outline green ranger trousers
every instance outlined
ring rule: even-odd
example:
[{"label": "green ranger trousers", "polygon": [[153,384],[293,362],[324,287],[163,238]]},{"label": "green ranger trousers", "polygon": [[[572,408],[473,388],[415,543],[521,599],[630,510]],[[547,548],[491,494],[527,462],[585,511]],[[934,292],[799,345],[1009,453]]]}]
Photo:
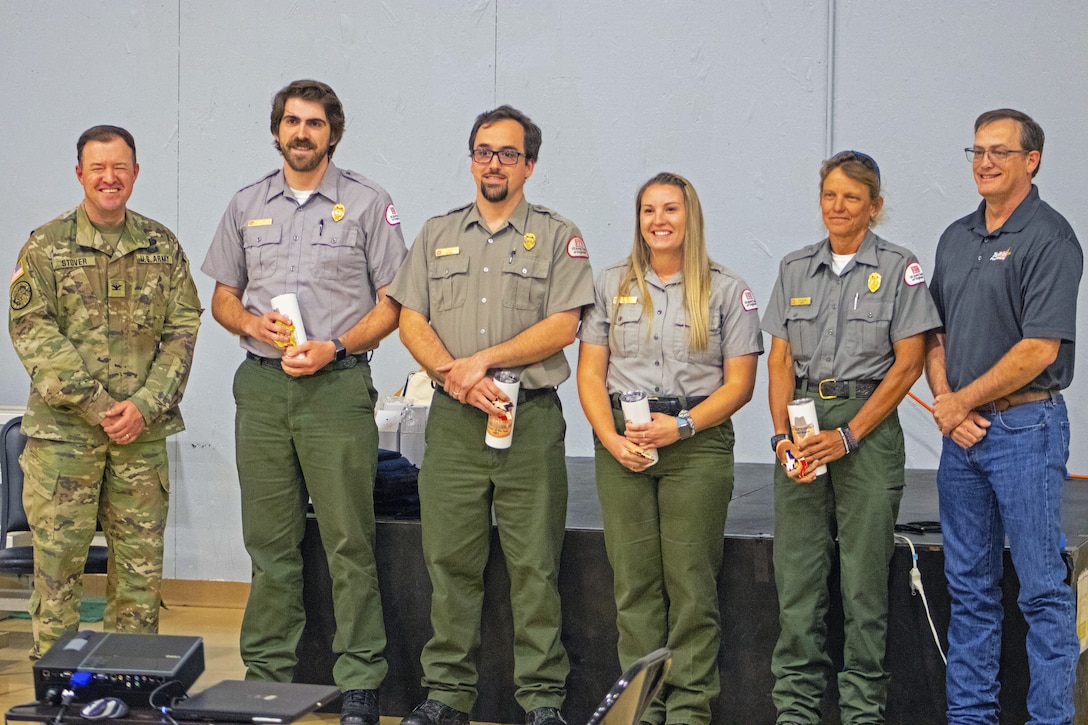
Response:
[{"label": "green ranger trousers", "polygon": [[86,444],[30,438],[20,459],[24,477],[23,504],[30,524],[34,549],[35,583],[29,606],[35,642],[32,657],[41,656],[63,633],[78,630],[83,587],[82,574],[99,519],[109,548],[104,630],[131,633],[154,633],[158,631],[163,563],[164,534],[169,502],[168,463],[165,440],[91,446]]},{"label": "green ranger trousers", "polygon": [[332,647],[338,658],[332,672],[340,689],[377,689],[388,671],[384,653],[386,641],[374,553],[373,489],[377,456],[377,431],[374,419],[374,392],[368,364],[350,356],[335,370],[336,363],[309,377],[293,378],[278,367],[247,359],[236,372],[234,386],[236,406],[236,460],[240,483],[243,539],[252,561],[251,590],[241,628],[240,645],[247,678],[290,682],[297,661],[296,648],[305,623],[301,545],[306,525],[307,498],[312,501],[332,581],[333,610],[336,626]]},{"label": "green ranger trousers", "polygon": [[[844,616],[844,667],[837,677],[842,724],[883,722],[889,678],[885,665],[889,566],[894,547],[894,527],[904,486],[905,444],[897,413],[893,412],[864,438],[856,451],[828,465],[828,473],[809,484],[797,484],[776,464],[774,477],[775,522],[773,555],[781,632],[772,656],[772,671],[777,680],[772,694],[780,722],[820,723],[820,703],[832,673],[832,661],[827,651],[828,576],[838,563]],[[815,400],[817,416],[823,431],[847,424],[866,401],[851,399]]]},{"label": "green ranger trousers", "polygon": [[432,586],[431,621],[434,634],[422,652],[423,683],[432,698],[469,713],[476,699],[478,674],[475,659],[479,650],[484,588],[483,572],[488,559],[493,510],[509,575],[514,638],[514,678],[517,702],[527,711],[540,707],[562,707],[570,662],[560,640],[561,612],[558,588],[558,568],[565,531],[567,484],[564,441],[565,425],[558,395],[551,393],[518,404],[510,449],[496,450],[485,445],[486,414],[471,405],[463,405],[442,393],[434,396],[426,430],[427,448],[419,480],[423,551]]},{"label": "green ranger trousers", "polygon": [[[673,660],[662,694],[641,718],[647,723],[686,723],[706,725],[711,721],[710,703],[721,691],[718,664],[721,629],[717,582],[722,563],[727,510],[734,484],[733,423],[729,421],[659,450],[659,462],[639,474],[621,466],[595,437],[596,482],[603,515],[606,548],[614,575],[614,592],[617,608],[618,650],[621,669],[626,670],[637,659],[662,646],[671,649]],[[617,432],[625,430],[621,411],[614,411]]]}]

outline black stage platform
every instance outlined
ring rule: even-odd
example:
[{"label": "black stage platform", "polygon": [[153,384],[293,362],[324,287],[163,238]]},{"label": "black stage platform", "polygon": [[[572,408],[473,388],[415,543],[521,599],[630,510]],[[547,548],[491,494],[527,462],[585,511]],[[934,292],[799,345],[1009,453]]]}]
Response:
[{"label": "black stage platform", "polygon": [[[754,725],[774,722],[770,655],[778,634],[776,593],[772,568],[773,494],[771,464],[739,464],[724,540],[724,563],[719,587],[723,632],[719,661],[723,691],[714,706],[715,723]],[[563,638],[572,664],[565,715],[573,725],[585,721],[619,674],[611,570],[606,557],[591,458],[570,458],[570,494],[560,582],[564,614]],[[389,674],[381,690],[382,715],[402,716],[424,698],[418,657],[429,636],[430,584],[422,558],[419,521],[380,520],[377,529],[377,558],[388,640]],[[888,665],[893,675],[886,722],[908,725],[944,723],[944,666],[933,642],[920,597],[913,596],[909,588],[910,552],[905,544],[897,543],[890,579]],[[524,716],[513,697],[509,582],[496,536],[492,537],[492,556],[485,575],[487,590],[482,627],[479,694],[472,720],[505,723],[522,723]],[[328,573],[315,521],[311,520],[303,546],[307,569],[305,591],[308,621],[298,652],[297,682],[332,683],[332,638],[334,629]],[[1002,663],[1002,723],[1024,723],[1028,677],[1024,644],[1026,625],[1016,605],[1018,582],[1006,551],[1003,589],[1006,614]],[[943,643],[949,615],[940,535],[912,535],[931,611]],[[1066,487],[1064,517],[1068,553],[1074,567],[1073,582],[1088,563],[1088,481],[1069,480]],[[899,522],[938,520],[935,471],[909,470]],[[1077,698],[1078,722],[1088,720],[1088,675],[1083,657],[1078,672]],[[829,648],[841,652],[841,603],[833,596]],[[834,677],[824,704],[825,723],[839,722]]]}]

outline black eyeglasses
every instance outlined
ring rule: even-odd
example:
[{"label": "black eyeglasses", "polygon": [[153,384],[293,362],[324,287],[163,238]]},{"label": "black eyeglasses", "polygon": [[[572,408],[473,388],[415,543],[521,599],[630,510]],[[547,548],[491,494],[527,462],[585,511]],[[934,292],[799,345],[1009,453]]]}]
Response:
[{"label": "black eyeglasses", "polygon": [[493,157],[497,156],[501,165],[515,165],[521,157],[526,155],[511,149],[506,149],[494,150],[483,147],[477,147],[470,152],[470,156],[475,163],[482,164],[489,164]]},{"label": "black eyeglasses", "polygon": [[1029,154],[1030,150],[992,149],[984,149],[977,147],[970,147],[964,149],[968,161],[974,163],[983,161],[987,153],[995,164],[1004,164],[1007,160],[1010,154]]},{"label": "black eyeglasses", "polygon": [[870,155],[854,150],[847,150],[835,154],[830,160],[830,162],[839,163],[852,160],[857,161],[866,167],[875,172],[879,181],[880,177],[880,170],[876,161]]}]

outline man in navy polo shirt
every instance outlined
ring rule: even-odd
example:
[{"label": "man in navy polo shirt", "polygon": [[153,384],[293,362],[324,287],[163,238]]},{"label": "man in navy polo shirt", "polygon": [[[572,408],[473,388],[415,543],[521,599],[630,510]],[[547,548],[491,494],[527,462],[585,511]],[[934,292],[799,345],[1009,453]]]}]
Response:
[{"label": "man in navy polo shirt", "polygon": [[1032,180],[1040,167],[1044,136],[1039,124],[1018,110],[1000,109],[982,114],[976,121],[973,147],[966,148],[982,202],[976,211],[950,225],[939,240],[931,290],[944,326],[927,341],[927,377],[934,396],[934,418],[944,436],[938,479],[946,574],[952,603],[947,674],[948,723],[997,722],[1002,612],[1000,581],[1006,535],[1020,582],[1019,604],[1029,626],[1027,649],[1031,681],[1026,703],[1032,723],[1071,723],[1074,717],[1073,686],[1079,653],[1073,596],[1061,555],[1061,506],[1069,442],[1068,415],[1060,391],[1069,385],[1073,374],[1076,304],[1083,259],[1079,242],[1067,221],[1040,198]]}]

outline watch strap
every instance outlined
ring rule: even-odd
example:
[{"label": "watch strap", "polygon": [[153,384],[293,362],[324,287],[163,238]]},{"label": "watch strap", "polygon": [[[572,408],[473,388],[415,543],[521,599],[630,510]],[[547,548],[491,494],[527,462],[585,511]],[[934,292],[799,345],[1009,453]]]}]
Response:
[{"label": "watch strap", "polygon": [[680,439],[685,439],[690,438],[694,435],[696,431],[694,423],[689,411],[685,409],[680,411],[676,416],[678,424],[678,431]]}]

